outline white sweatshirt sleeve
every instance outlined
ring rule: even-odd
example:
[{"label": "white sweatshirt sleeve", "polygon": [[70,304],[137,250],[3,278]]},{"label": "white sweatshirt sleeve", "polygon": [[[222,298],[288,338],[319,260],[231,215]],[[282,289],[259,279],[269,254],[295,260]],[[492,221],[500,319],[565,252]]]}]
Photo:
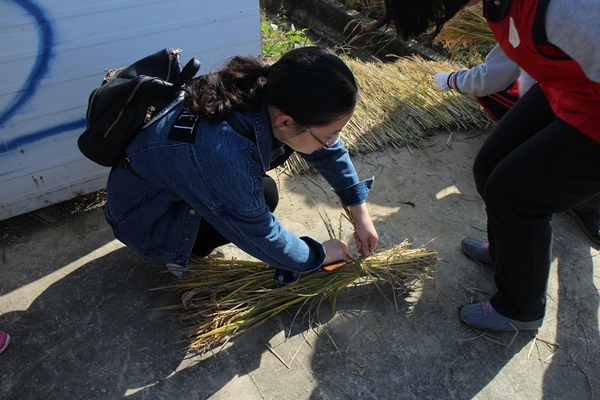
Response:
[{"label": "white sweatshirt sleeve", "polygon": [[549,4],[546,16],[546,34],[549,42],[558,47],[576,61],[590,80],[600,83],[600,2],[596,0],[553,0]]},{"label": "white sweatshirt sleeve", "polygon": [[513,61],[508,58],[498,44],[487,55],[485,62],[469,70],[460,70],[452,74],[450,81],[450,87],[463,94],[468,94],[480,97],[504,90],[518,78],[520,73],[520,68]]}]

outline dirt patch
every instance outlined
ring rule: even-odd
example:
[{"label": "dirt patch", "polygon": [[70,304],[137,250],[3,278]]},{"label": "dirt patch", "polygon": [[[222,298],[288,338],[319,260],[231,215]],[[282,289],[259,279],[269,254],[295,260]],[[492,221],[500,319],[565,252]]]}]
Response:
[{"label": "dirt patch", "polygon": [[67,222],[74,216],[82,214],[100,207],[106,202],[106,189],[102,190],[85,195],[38,210],[18,216],[0,221],[0,246],[5,249],[9,245],[23,239],[41,229],[48,227],[57,227]]}]

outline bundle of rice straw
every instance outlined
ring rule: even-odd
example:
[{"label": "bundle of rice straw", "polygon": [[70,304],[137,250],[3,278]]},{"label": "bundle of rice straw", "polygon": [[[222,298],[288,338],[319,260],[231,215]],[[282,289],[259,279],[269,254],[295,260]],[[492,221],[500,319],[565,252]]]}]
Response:
[{"label": "bundle of rice straw", "polygon": [[395,292],[406,292],[415,281],[427,277],[439,260],[437,252],[423,248],[411,249],[409,242],[405,241],[399,245],[376,252],[366,257],[348,258],[345,266],[331,272],[321,270],[304,276],[297,282],[291,285],[283,285],[273,280],[274,269],[264,262],[219,258],[194,259],[188,266],[190,270],[177,283],[161,288],[183,291],[181,305],[164,309],[179,309],[181,320],[190,324],[187,330],[191,351],[203,353],[226,343],[233,337],[294,306],[300,306],[295,315],[304,309],[308,314],[325,299],[331,298],[334,310],[338,291],[355,282],[362,285],[384,281],[389,283]]}]

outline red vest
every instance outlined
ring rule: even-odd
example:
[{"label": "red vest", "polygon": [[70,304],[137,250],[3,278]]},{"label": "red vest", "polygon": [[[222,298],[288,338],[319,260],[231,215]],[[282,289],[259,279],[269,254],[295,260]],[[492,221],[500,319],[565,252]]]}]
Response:
[{"label": "red vest", "polygon": [[492,31],[506,55],[534,78],[539,84],[556,115],[589,137],[600,142],[600,83],[593,82],[585,74],[579,64],[558,48],[548,43],[546,39],[545,17],[548,0],[504,0],[503,3],[512,3],[507,14],[496,19],[490,13],[486,1],[484,1],[484,14]]}]

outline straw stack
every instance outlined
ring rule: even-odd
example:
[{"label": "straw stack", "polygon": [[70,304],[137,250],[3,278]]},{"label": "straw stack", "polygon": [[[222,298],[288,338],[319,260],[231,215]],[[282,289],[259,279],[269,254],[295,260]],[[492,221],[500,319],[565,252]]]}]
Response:
[{"label": "straw stack", "polygon": [[486,45],[492,45],[497,42],[487,23],[482,11],[482,5],[479,4],[475,6],[463,9],[456,14],[452,19],[445,24],[443,29],[435,39],[440,42],[447,48],[451,50],[455,50],[460,46],[471,46],[476,47]]},{"label": "straw stack", "polygon": [[[437,88],[434,77],[437,72],[454,71],[462,67],[450,62],[427,61],[419,57],[400,58],[395,63],[384,63],[379,61],[367,62],[351,59],[346,60],[353,71],[360,89],[360,95],[354,115],[342,133],[342,138],[350,154],[368,153],[389,148],[399,148],[411,144],[421,147],[421,139],[437,130],[455,131],[459,130],[488,128],[494,123],[481,108],[474,97],[459,94],[454,91],[442,92]],[[308,164],[295,153],[288,161],[287,167],[294,173],[303,173],[309,170]]]},{"label": "straw stack", "polygon": [[302,311],[309,314],[324,300],[330,298],[335,312],[337,293],[351,284],[376,285],[381,282],[388,282],[395,294],[408,291],[416,281],[428,276],[439,260],[437,252],[423,248],[412,249],[407,241],[365,257],[346,259],[346,265],[332,272],[321,270],[304,276],[297,282],[291,285],[283,285],[273,279],[274,269],[263,262],[218,258],[193,259],[188,266],[190,269],[179,282],[159,289],[166,289],[183,291],[181,306],[163,308],[179,311],[181,320],[188,323],[187,333],[191,343],[190,350],[203,353],[224,344],[233,337],[259,325],[279,313],[294,307],[297,316]]}]

